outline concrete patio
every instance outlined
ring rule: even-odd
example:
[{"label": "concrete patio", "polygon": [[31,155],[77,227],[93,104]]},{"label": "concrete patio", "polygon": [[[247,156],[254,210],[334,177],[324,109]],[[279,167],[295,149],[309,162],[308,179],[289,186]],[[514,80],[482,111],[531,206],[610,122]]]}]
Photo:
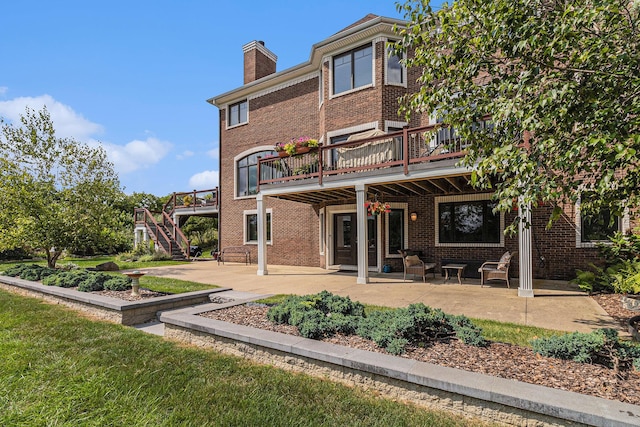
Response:
[{"label": "concrete patio", "polygon": [[618,325],[599,305],[576,286],[562,281],[534,280],[534,298],[517,297],[518,279],[512,280],[511,289],[507,289],[504,282],[497,282],[488,287],[481,287],[478,279],[463,279],[460,286],[455,278],[444,283],[444,279],[437,273],[435,279],[427,276],[427,284],[418,279],[403,282],[401,273],[371,273],[369,284],[356,284],[356,272],[331,271],[318,268],[269,265],[268,276],[256,276],[257,266],[234,263],[219,265],[213,261],[197,261],[182,265],[142,269],[149,275],[173,278],[227,287],[237,291],[262,295],[285,294],[310,294],[326,290],[368,304],[395,307],[401,307],[420,302],[452,314],[462,314],[474,318],[488,319],[558,330],[588,332],[597,328],[608,327],[620,329]]}]

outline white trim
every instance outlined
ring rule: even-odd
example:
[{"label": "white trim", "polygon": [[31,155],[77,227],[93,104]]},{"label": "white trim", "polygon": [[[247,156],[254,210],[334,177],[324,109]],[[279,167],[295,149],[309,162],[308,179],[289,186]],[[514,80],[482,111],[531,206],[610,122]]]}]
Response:
[{"label": "white trim", "polygon": [[[402,209],[404,213],[404,217],[403,244],[403,248],[407,248],[409,244],[408,233],[409,229],[408,228],[408,203],[394,202],[389,203],[390,208],[398,210]],[[389,252],[389,214],[385,214],[385,258],[400,258],[403,256],[398,253],[393,254]]]},{"label": "white trim", "polygon": [[[597,248],[599,244],[606,244],[610,243],[609,240],[605,240],[582,242],[582,218],[580,212],[580,199],[578,199],[575,205],[575,215],[576,237],[576,248]],[[626,210],[622,217],[618,217],[618,231],[624,234],[630,229],[630,219],[629,215]]]},{"label": "white trim", "polygon": [[319,220],[318,223],[319,227],[318,231],[319,235],[319,255],[325,255],[326,249],[326,223],[325,208],[320,208],[318,216]]},{"label": "white trim", "polygon": [[[401,63],[402,82],[389,82],[388,78],[389,74],[388,72],[389,48],[389,42],[387,38],[384,38],[385,44],[384,67],[384,84],[390,86],[394,86],[408,88],[407,81],[407,67]],[[406,51],[402,56],[401,60],[406,60]]]},{"label": "white trim", "polygon": [[[243,210],[243,245],[258,245],[258,241],[247,241],[247,216],[252,215],[258,215],[257,209],[250,210]],[[269,234],[271,235],[271,240],[267,240],[267,245],[271,245],[274,239],[273,232],[273,210],[274,209],[270,208],[265,209],[267,215],[271,216],[271,229]]]},{"label": "white trim", "polygon": [[237,189],[237,180],[238,182],[237,173],[237,165],[238,161],[252,154],[263,151],[275,151],[274,146],[268,145],[263,145],[265,146],[254,147],[246,150],[238,154],[234,157],[233,164],[233,169],[234,179],[233,190],[234,200],[252,199],[256,198],[256,195],[239,196]]},{"label": "white trim", "polygon": [[271,51],[263,44],[258,41],[252,41],[242,46],[243,53],[247,53],[254,49],[259,51],[262,53],[274,62],[277,62],[277,55]]},{"label": "white trim", "polygon": [[389,129],[390,127],[399,128],[403,128],[408,125],[408,123],[403,121],[396,121],[386,120],[385,123],[385,132],[389,134]]},{"label": "white trim", "polygon": [[[375,87],[375,81],[376,75],[375,71],[376,47],[375,39],[372,39],[367,42],[362,42],[347,46],[348,47],[332,53],[330,60],[329,70],[330,76],[329,82],[330,86],[329,91],[329,100],[342,96],[359,91],[373,87]],[[344,91],[337,94],[334,93],[333,80],[334,82],[333,61],[334,57],[345,53],[352,50],[367,46],[369,44],[372,48],[372,68],[371,83]]]},{"label": "white trim", "polygon": [[[241,99],[235,102],[227,103],[225,106],[226,115],[225,113],[225,129],[228,130],[236,128],[242,126],[249,124],[249,98],[244,98],[246,99]],[[240,104],[244,102],[248,103],[247,104],[247,121],[243,122],[233,125],[229,125],[230,111],[230,106]]]},{"label": "white trim", "polygon": [[[352,270],[357,269],[357,266],[344,266],[334,264],[334,232],[335,234],[333,218],[335,214],[346,213],[357,213],[357,204],[348,204],[346,205],[333,205],[324,207],[326,213],[325,217],[325,221],[327,221],[327,236],[326,265],[326,269],[336,270],[334,269]],[[381,222],[378,218],[376,232],[377,262],[377,266],[369,266],[368,271],[381,272],[382,266],[382,249],[380,244],[382,228],[381,227]]]},{"label": "white trim", "polygon": [[449,196],[438,196],[434,198],[435,233],[435,238],[434,245],[437,247],[505,247],[504,236],[505,221],[504,212],[500,211],[500,223],[499,227],[500,243],[470,243],[466,242],[462,243],[439,243],[439,203],[475,201],[490,200],[492,196],[492,193],[476,193],[472,194]]}]

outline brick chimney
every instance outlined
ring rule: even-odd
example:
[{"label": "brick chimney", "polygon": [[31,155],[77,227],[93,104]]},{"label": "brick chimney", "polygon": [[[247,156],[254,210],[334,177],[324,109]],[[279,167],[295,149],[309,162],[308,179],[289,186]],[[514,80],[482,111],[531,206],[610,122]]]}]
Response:
[{"label": "brick chimney", "polygon": [[244,58],[244,85],[276,72],[276,68],[277,56],[272,52],[266,48],[263,41],[253,41],[243,46]]}]

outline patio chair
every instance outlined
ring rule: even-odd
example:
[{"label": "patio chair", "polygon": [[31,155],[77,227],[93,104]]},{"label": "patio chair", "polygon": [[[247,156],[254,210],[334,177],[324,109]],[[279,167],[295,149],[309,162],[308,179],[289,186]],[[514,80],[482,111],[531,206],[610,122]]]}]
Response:
[{"label": "patio chair", "polygon": [[511,261],[517,252],[511,253],[507,250],[502,256],[499,261],[492,261],[484,262],[478,270],[481,274],[481,288],[490,280],[501,280],[506,281],[507,287],[510,288],[509,273]]},{"label": "patio chair", "polygon": [[435,279],[435,263],[426,263],[420,259],[417,255],[408,255],[407,252],[408,251],[401,250],[397,251],[402,255],[403,259],[403,269],[404,273],[403,278],[403,282],[406,281],[407,274],[419,275],[423,278],[423,282],[426,283],[426,273],[430,271]]}]

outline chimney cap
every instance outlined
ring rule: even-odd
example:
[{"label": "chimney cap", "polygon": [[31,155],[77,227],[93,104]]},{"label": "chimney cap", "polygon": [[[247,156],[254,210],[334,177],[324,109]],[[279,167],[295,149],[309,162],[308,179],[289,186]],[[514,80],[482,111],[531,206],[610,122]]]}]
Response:
[{"label": "chimney cap", "polygon": [[254,41],[248,43],[243,46],[243,52],[245,53],[249,52],[253,50],[258,50],[273,61],[277,63],[277,55],[276,55],[266,47],[264,41],[258,41],[254,40]]}]

